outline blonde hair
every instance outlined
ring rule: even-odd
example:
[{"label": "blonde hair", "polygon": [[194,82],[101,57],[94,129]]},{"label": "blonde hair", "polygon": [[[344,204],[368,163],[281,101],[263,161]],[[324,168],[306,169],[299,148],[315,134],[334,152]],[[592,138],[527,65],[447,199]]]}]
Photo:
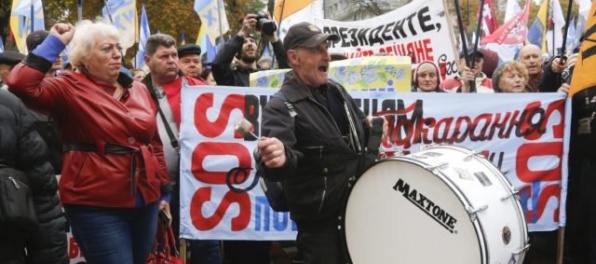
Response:
[{"label": "blonde hair", "polygon": [[68,47],[68,54],[70,62],[74,67],[81,68],[86,68],[82,61],[89,58],[91,54],[91,51],[98,40],[104,38],[115,37],[120,39],[120,34],[117,28],[106,21],[102,18],[99,18],[94,21],[88,20],[84,20],[76,24],[74,36]]},{"label": "blonde hair", "polygon": [[517,71],[519,73],[525,78],[527,84],[529,77],[528,71],[525,65],[525,64],[522,63],[518,61],[510,61],[506,63],[505,63],[502,68],[500,72],[498,74],[498,78],[500,78],[506,73]]}]

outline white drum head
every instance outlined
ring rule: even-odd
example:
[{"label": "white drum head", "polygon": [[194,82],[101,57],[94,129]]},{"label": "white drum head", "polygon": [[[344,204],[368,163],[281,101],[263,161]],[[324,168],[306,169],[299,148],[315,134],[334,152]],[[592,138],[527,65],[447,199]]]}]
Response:
[{"label": "white drum head", "polygon": [[345,240],[352,262],[356,264],[434,263],[475,264],[486,262],[482,253],[483,239],[475,230],[474,223],[456,193],[439,177],[418,165],[398,159],[382,161],[368,169],[358,180],[352,190],[345,208],[344,223]]}]

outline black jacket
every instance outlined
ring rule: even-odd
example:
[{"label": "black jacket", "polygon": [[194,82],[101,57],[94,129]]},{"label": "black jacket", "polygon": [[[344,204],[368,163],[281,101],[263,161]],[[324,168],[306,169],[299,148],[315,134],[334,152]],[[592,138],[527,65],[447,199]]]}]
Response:
[{"label": "black jacket", "polygon": [[[237,35],[235,37],[225,43],[223,47],[218,52],[212,63],[212,70],[213,76],[217,84],[221,86],[242,86],[246,87],[250,86],[249,77],[251,73],[255,72],[255,70],[239,66],[233,66],[232,62],[236,54],[238,54],[242,51],[242,47],[244,43],[244,38]],[[278,41],[276,42],[272,42],[273,50],[280,69],[289,68],[287,63],[282,41]]]},{"label": "black jacket", "polygon": [[[286,199],[290,210],[292,219],[297,222],[299,228],[307,226],[311,228],[322,225],[334,224],[337,217],[340,213],[341,203],[348,191],[348,182],[358,176],[364,165],[364,150],[358,152],[349,146],[340,131],[330,112],[314,98],[311,88],[307,87],[291,70],[286,76],[281,87],[281,91],[292,105],[296,113],[294,117],[290,116],[287,105],[279,98],[271,98],[263,110],[262,121],[262,135],[269,137],[275,137],[282,141],[286,150],[287,161],[285,167],[272,169],[261,166],[258,171],[265,177],[272,178],[283,178]],[[344,89],[334,84],[330,84],[328,89],[336,92],[336,96],[347,103],[356,130],[359,143],[364,148],[366,144],[364,125],[366,117]]]},{"label": "black jacket", "polygon": [[556,57],[550,60],[550,61],[544,68],[543,74],[540,81],[539,87],[538,87],[540,92],[557,92],[560,87],[564,82],[563,77],[562,79],[561,73],[557,73],[553,72],[552,67],[552,62]]},{"label": "black jacket", "polygon": [[18,98],[7,91],[0,89],[0,162],[23,172],[29,177],[29,184],[32,191],[34,205],[40,225],[39,231],[26,241],[0,235],[0,260],[6,260],[22,256],[24,247],[27,247],[26,263],[68,263],[66,233],[66,220],[61,209],[57,193],[57,180],[52,167],[48,160],[46,146],[43,140],[37,133],[34,128],[32,116]]}]

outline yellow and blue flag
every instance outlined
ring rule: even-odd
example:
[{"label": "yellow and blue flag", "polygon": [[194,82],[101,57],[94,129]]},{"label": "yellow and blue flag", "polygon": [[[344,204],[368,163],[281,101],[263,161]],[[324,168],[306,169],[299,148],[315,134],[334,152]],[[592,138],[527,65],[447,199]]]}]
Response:
[{"label": "yellow and blue flag", "polygon": [[207,36],[207,40],[214,46],[216,39],[224,34],[229,31],[229,26],[227,18],[225,11],[224,4],[223,0],[195,0],[194,9],[200,17],[201,21],[201,27],[197,39],[197,45],[199,42],[203,42],[204,36]]},{"label": "yellow and blue flag", "polygon": [[180,46],[184,45],[186,44],[185,33],[183,32],[181,32],[180,37]]},{"label": "yellow and blue flag", "polygon": [[18,49],[22,53],[27,53],[26,44],[26,38],[28,34],[35,30],[44,30],[45,28],[42,1],[40,0],[13,0],[11,12],[10,23],[11,30],[14,37],[15,43]]},{"label": "yellow and blue flag", "polygon": [[211,43],[208,38],[207,35],[204,35],[202,40],[200,44],[202,52],[204,55],[206,52],[206,61],[207,63],[211,63],[215,57],[217,53],[217,49],[216,46]]},{"label": "yellow and blue flag", "polygon": [[542,48],[543,53],[547,53],[546,40],[546,33],[548,29],[549,8],[550,0],[544,0],[541,2],[541,6],[534,21],[533,22],[531,28],[529,29],[527,37],[529,42],[538,46]]},{"label": "yellow and blue flag", "polygon": [[123,53],[137,42],[138,38],[137,30],[138,28],[138,21],[136,5],[136,0],[110,0],[102,9],[102,14],[104,18],[108,18],[112,24],[120,30],[120,40],[123,51]]}]

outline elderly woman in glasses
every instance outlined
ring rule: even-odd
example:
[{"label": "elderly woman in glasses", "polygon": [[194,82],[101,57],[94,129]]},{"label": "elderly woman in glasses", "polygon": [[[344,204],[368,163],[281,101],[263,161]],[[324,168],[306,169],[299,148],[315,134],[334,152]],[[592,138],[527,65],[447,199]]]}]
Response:
[{"label": "elderly woman in glasses", "polygon": [[[156,117],[156,105],[145,86],[120,72],[122,65],[122,57],[118,28],[103,22],[82,21],[75,29],[72,25],[60,23],[53,26],[48,37],[36,48],[9,75],[7,81],[10,91],[17,95],[30,107],[50,115],[57,122],[64,145],[64,162],[59,188],[60,197],[74,235],[88,263],[145,263],[154,240],[159,210],[169,217],[169,195],[171,188],[163,156],[162,145],[157,134]],[[44,79],[44,74],[68,44],[68,53],[75,70],[65,72],[57,77]]]}]

